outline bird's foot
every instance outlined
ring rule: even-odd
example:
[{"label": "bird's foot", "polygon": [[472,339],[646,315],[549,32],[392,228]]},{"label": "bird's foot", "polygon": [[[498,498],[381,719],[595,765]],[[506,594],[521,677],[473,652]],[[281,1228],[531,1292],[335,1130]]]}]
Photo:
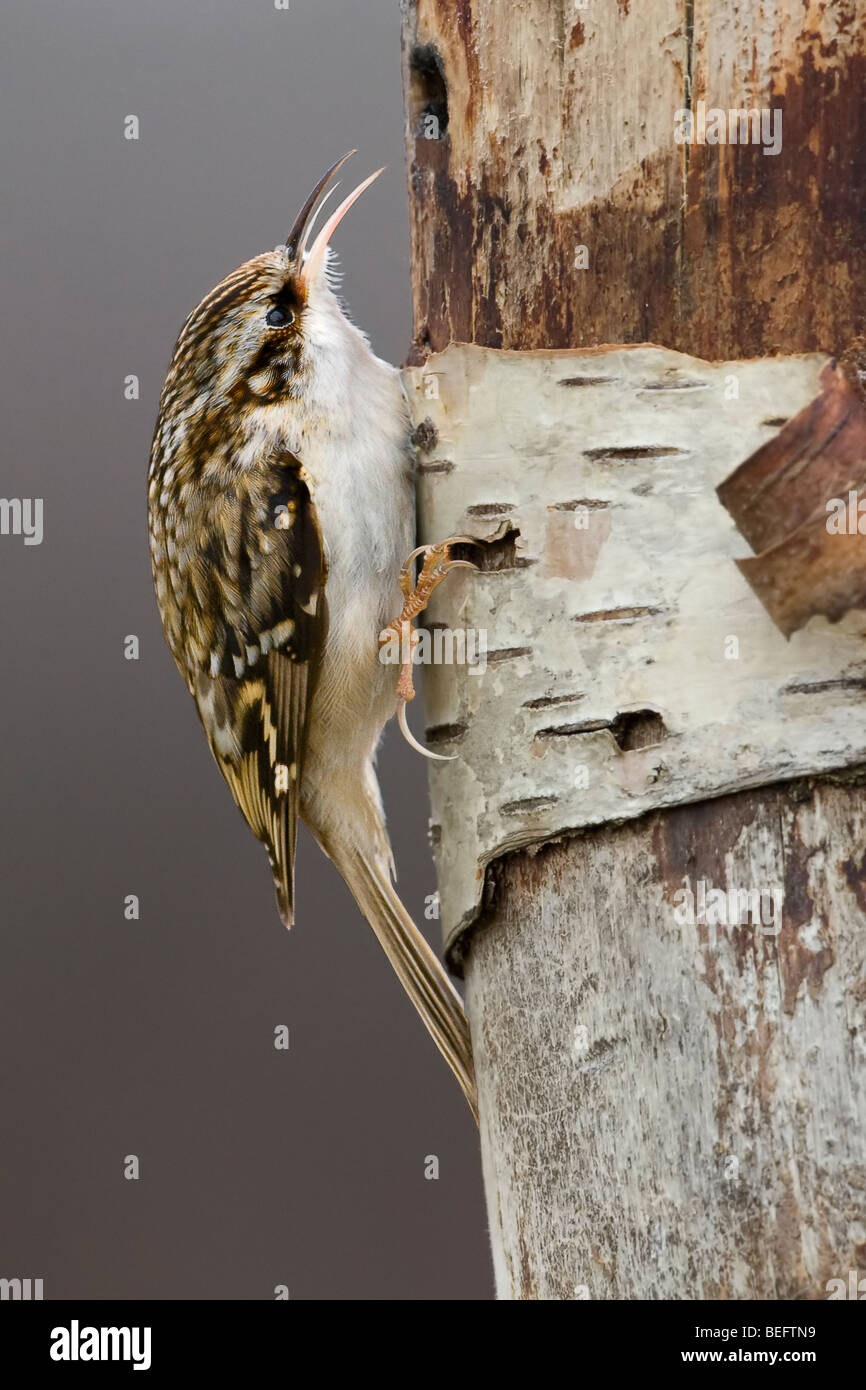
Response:
[{"label": "bird's foot", "polygon": [[[430,752],[417,742],[408,727],[406,720],[406,704],[415,698],[413,674],[414,653],[419,639],[412,623],[427,605],[433,593],[454,568],[477,569],[474,564],[465,560],[451,559],[451,547],[456,544],[476,544],[468,537],[452,537],[440,543],[417,547],[409,556],[401,569],[399,581],[404,597],[403,611],[380,635],[380,645],[390,642],[392,633],[400,640],[401,668],[397,686],[398,708],[398,723],[402,733],[411,746],[428,758],[439,760],[452,760],[446,756]],[[413,580],[414,562],[423,553],[424,559],[417,582]]]}]

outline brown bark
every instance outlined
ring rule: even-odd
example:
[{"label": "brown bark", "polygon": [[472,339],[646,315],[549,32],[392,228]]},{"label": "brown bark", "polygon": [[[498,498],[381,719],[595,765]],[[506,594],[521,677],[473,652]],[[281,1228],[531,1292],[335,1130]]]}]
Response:
[{"label": "brown bark", "polygon": [[[718,495],[757,554],[737,562],[779,628],[788,636],[819,613],[835,622],[852,608],[866,609],[866,515],[866,460],[866,357],[863,340],[859,338],[841,361],[827,364],[821,376],[822,392],[747,460],[718,488]],[[837,515],[828,523],[828,504]]]},{"label": "brown bark", "polygon": [[[607,342],[652,341],[711,360],[810,350],[840,351],[861,330],[866,314],[866,100],[866,13],[860,0],[813,0],[797,5],[707,0],[627,0],[579,7],[571,0],[416,0],[406,6],[404,29],[416,348],[439,351],[451,340],[514,348],[589,346]],[[725,109],[773,108],[782,112],[783,151],[773,157],[754,145],[674,144],[674,113],[702,102]],[[584,243],[590,254],[590,271],[574,273],[574,249]],[[424,120],[435,117],[441,139],[423,138]]]},{"label": "brown bark", "polygon": [[[826,1297],[825,1281],[866,1263],[863,1057],[866,989],[866,797],[857,777],[746,792],[573,837],[539,854],[518,853],[495,870],[491,903],[464,943],[468,1007],[476,1047],[486,1184],[500,1296],[522,1298],[629,1297]],[[866,3],[850,0],[781,7],[716,0],[658,0],[581,8],[563,0],[403,0],[416,361],[455,340],[520,349],[648,341],[714,360],[842,347],[862,329],[866,299],[866,119],[863,102]],[[785,890],[781,934],[771,939],[740,931],[686,954],[673,921],[672,891],[702,878],[722,889],[766,880],[768,861],[776,865]],[[672,137],[676,110],[717,107],[782,109],[783,147],[775,157],[754,146],[677,145]],[[575,268],[578,247],[587,247],[589,270]]]}]

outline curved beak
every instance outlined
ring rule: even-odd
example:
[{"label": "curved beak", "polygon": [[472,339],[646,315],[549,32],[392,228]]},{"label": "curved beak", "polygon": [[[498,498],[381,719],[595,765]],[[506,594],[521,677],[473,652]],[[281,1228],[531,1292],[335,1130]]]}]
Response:
[{"label": "curved beak", "polygon": [[305,239],[314,219],[313,214],[320,196],[330,183],[333,177],[350,157],[358,151],[353,149],[349,151],[327,170],[311,192],[298,215],[287,239],[286,244],[292,258],[298,258],[303,252]]},{"label": "curved beak", "polygon": [[338,185],[327,189],[333,177],[356,150],[348,152],[323,175],[309,196],[295,221],[286,243],[291,256],[298,264],[300,278],[308,285],[312,284],[320,272],[329,242],[334,232],[348,210],[383,170],[377,170],[349,194],[334,212],[318,233],[311,247],[307,250],[307,244],[318,214]]}]

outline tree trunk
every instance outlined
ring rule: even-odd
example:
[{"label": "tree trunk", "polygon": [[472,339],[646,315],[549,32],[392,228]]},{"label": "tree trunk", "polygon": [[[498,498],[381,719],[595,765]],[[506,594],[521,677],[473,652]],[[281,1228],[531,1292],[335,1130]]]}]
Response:
[{"label": "tree trunk", "polygon": [[[750,745],[750,718],[760,723],[761,699],[737,703],[728,725],[717,720],[717,775],[702,786],[695,764],[668,787],[651,784],[642,747],[664,736],[657,705],[618,727],[614,700],[606,716],[532,731],[532,758],[525,756],[526,724],[498,713],[501,770],[524,768],[526,814],[507,852],[495,852],[483,770],[467,751],[467,772],[433,774],[444,926],[451,959],[465,970],[482,1116],[482,1150],[498,1291],[500,1298],[824,1298],[827,1281],[866,1263],[866,950],[866,804],[862,775],[863,618],[840,635],[825,624],[800,635],[822,648],[830,676],[807,683],[814,739],[794,781],[777,749],[745,778],[721,770],[728,745],[761,763],[766,740]],[[866,137],[863,94],[866,6],[859,0],[796,7],[666,0],[600,5],[591,0],[403,0],[415,327],[410,384],[423,399],[424,362],[456,341],[523,351],[649,342],[713,362],[802,352],[839,352],[862,327],[866,305]],[[550,494],[547,510],[587,507],[591,519],[606,509],[602,551],[625,494],[643,496],[652,526],[653,482],[624,480],[635,459],[665,457],[671,450],[634,441],[636,401],[661,385],[610,398],[609,415],[627,441],[619,450],[575,438],[571,495]],[[608,795],[602,763],[581,810],[561,819],[542,803],[550,733],[599,741],[629,779],[627,808]],[[536,591],[539,624],[560,591],[538,588],[551,576],[551,548],[521,551],[506,511],[491,511],[509,443],[493,437],[484,458],[490,479],[486,525],[486,569],[531,565],[518,579]],[[783,903],[778,931],[682,922],[683,888],[696,895],[702,883],[725,893],[778,882]],[[761,144],[676,143],[674,130],[714,109],[758,109],[781,114],[782,150],[766,154]],[[449,878],[462,850],[449,831],[456,801],[476,818],[484,886],[472,911],[445,908]],[[637,679],[628,660],[651,605],[631,601],[568,617],[615,634],[606,647],[627,696]],[[440,517],[430,496],[456,465],[437,445],[454,412],[416,409],[422,464],[422,527]],[[719,442],[719,398],[675,365],[668,384],[671,420],[693,390],[695,436]],[[771,654],[774,690],[804,693],[792,671],[807,647],[776,645],[769,618],[743,607]],[[513,693],[496,666],[483,680],[431,671],[434,714],[446,679],[480,721],[494,685]],[[822,747],[825,705],[847,691],[851,747]],[[603,352],[558,384],[617,388]],[[698,621],[693,664],[668,667],[668,686],[706,682]],[[696,699],[665,756],[674,765],[703,716]],[[641,589],[642,524],[634,521],[634,573],[622,562],[621,593]],[[538,411],[540,477],[551,431],[549,411]],[[748,423],[777,429],[787,416],[769,404]],[[559,570],[571,582],[588,574],[585,549]],[[681,626],[689,587],[683,582],[665,620]],[[860,640],[862,653],[837,670],[838,642]],[[692,463],[688,455],[661,479],[668,496]],[[446,743],[464,737],[453,717],[431,731]],[[438,360],[453,402],[454,349]],[[491,622],[501,627],[507,604],[490,600]],[[669,514],[704,505],[686,492]],[[730,448],[736,450],[740,415],[731,413]],[[615,500],[600,496],[600,468]],[[536,400],[517,403],[531,420]],[[512,638],[497,654],[522,650]]]}]

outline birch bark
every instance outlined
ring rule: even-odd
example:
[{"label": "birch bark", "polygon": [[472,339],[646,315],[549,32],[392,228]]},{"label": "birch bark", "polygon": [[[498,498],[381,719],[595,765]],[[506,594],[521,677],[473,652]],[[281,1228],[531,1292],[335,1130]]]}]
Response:
[{"label": "birch bark", "polygon": [[[727,431],[777,427],[807,401],[769,401],[758,419],[745,393],[726,419],[718,396],[675,370],[658,400],[682,403],[691,390],[691,457],[627,451],[669,447],[662,436],[639,440],[637,391],[611,395],[606,437],[575,439],[572,485],[564,495],[557,474],[545,506],[587,505],[591,524],[578,548],[563,527],[562,586],[549,584],[557,546],[530,547],[501,491],[510,442],[497,433],[482,458],[489,491],[460,494],[460,462],[441,447],[449,426],[423,378],[448,375],[457,341],[494,349],[598,349],[603,344],[656,344],[712,365],[787,354],[836,354],[862,328],[866,299],[865,6],[861,0],[810,0],[805,6],[727,0],[403,0],[407,143],[416,331],[407,383],[414,388],[423,526],[440,525],[436,500],[447,483],[454,525],[486,540],[486,574],[437,595],[433,619],[456,628],[483,595],[505,661],[527,659],[527,702],[569,693],[557,684],[531,691],[531,650],[549,617],[565,626],[591,613],[600,651],[619,653],[604,672],[610,701],[597,717],[577,701],[574,724],[601,722],[562,735],[603,746],[583,816],[559,819],[544,799],[556,739],[541,739],[535,712],[503,693],[495,662],[480,682],[467,671],[430,668],[431,734],[457,752],[464,712],[483,723],[487,702],[501,702],[486,754],[503,769],[526,768],[520,798],[527,803],[514,845],[497,847],[483,746],[463,734],[464,771],[432,773],[444,922],[453,960],[464,968],[482,1111],[482,1151],[498,1292],[501,1298],[825,1298],[827,1281],[866,1267],[866,797],[863,776],[864,620],[851,615],[838,629],[816,619],[787,646],[734,570],[720,572],[722,602],[741,606],[733,635],[756,642],[769,691],[787,691],[809,728],[807,764],[784,767],[782,731],[762,735],[760,698],[740,700],[743,665],[722,663],[709,678],[706,634],[713,629],[715,596],[708,588],[691,659],[667,664],[661,686],[671,693],[641,705],[641,625],[655,605],[647,572],[682,560],[684,526],[717,502],[698,469]],[[729,683],[731,718],[706,749],[711,768],[667,800],[650,798],[655,764],[676,763],[679,751],[713,725],[699,699],[678,726],[678,687],[718,699],[718,682]],[[776,933],[753,924],[682,923],[684,885],[694,894],[778,886],[784,898]],[[760,144],[677,144],[674,130],[714,109],[782,112],[779,153]],[[472,809],[481,875],[471,909],[447,899],[464,846],[450,831],[455,803]],[[536,457],[523,457],[542,501],[557,419],[532,396],[506,408],[537,413]],[[630,552],[606,580],[610,601],[586,602],[600,581],[631,481]],[[538,584],[533,626],[506,595],[522,564],[528,592]],[[751,761],[748,784],[714,773],[737,748]],[[672,557],[664,553],[658,507],[670,506]],[[682,632],[689,594],[673,594],[673,625]],[[805,682],[796,673],[807,642],[817,663]],[[611,377],[609,354],[598,353],[596,377]]]}]

